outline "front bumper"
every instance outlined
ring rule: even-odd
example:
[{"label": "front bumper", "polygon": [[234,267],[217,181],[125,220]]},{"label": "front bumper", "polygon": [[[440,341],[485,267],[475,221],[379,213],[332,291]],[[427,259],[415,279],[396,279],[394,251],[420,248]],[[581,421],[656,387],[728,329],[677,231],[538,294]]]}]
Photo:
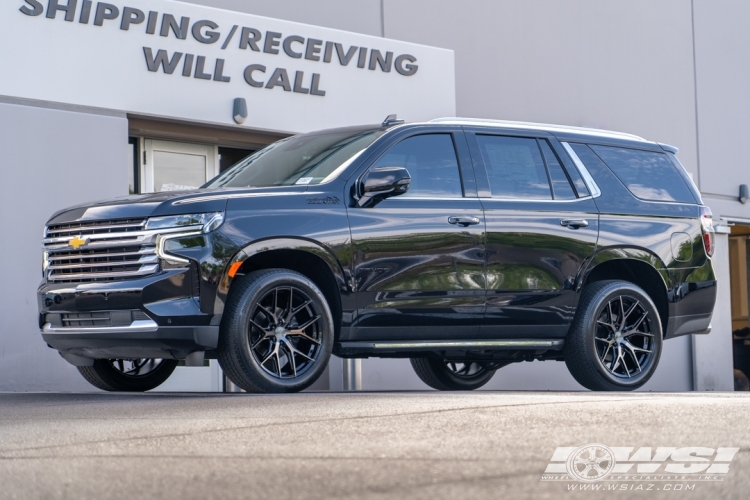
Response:
[{"label": "front bumper", "polygon": [[159,327],[152,321],[136,321],[129,327],[73,328],[55,328],[45,325],[42,331],[42,337],[51,347],[57,350],[68,360],[76,364],[86,364],[72,361],[77,357],[95,359],[118,359],[151,358],[183,359],[192,352],[213,349],[218,345],[219,326],[197,326]]},{"label": "front bumper", "polygon": [[39,324],[43,339],[70,361],[78,357],[99,359],[158,358],[182,359],[192,352],[215,349],[218,342],[220,315],[203,313],[196,291],[200,289],[192,282],[199,277],[189,268],[172,270],[165,270],[144,278],[114,282],[80,283],[43,283],[38,290]]}]

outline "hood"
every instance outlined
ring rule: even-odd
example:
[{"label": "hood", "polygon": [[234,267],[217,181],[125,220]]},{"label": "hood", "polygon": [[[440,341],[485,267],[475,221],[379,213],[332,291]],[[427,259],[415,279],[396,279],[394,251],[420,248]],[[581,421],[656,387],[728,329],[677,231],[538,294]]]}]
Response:
[{"label": "hood", "polygon": [[77,205],[58,211],[48,220],[47,224],[60,224],[84,221],[141,218],[170,215],[224,211],[229,198],[246,195],[263,194],[267,196],[282,196],[291,192],[305,192],[308,186],[279,186],[277,187],[251,188],[202,189],[186,191],[175,191],[125,196]]}]

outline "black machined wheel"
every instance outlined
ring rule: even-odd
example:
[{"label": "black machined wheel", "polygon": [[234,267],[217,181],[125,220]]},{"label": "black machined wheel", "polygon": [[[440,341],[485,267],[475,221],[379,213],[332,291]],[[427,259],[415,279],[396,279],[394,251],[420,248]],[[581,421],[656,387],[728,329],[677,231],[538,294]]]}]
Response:
[{"label": "black machined wheel", "polygon": [[235,384],[249,392],[297,392],[311,385],[321,375],[329,359],[333,343],[333,321],[329,307],[323,294],[313,282],[301,274],[286,269],[271,269],[251,273],[239,279],[232,287],[222,322],[218,353],[219,361],[225,373]]},{"label": "black machined wheel", "polygon": [[178,364],[177,360],[141,358],[143,359],[103,359],[95,360],[93,366],[85,366],[77,367],[79,371],[86,380],[97,388],[108,391],[131,392],[144,392],[158,387],[168,379]]},{"label": "black machined wheel", "polygon": [[636,389],[648,381],[656,369],[661,354],[662,340],[661,320],[651,298],[639,287],[629,282],[612,280],[592,283],[585,288],[582,294],[574,322],[566,339],[564,350],[565,361],[572,375],[582,385],[592,390],[622,391]]},{"label": "black machined wheel", "polygon": [[598,358],[603,368],[613,376],[619,379],[629,379],[647,370],[654,361],[656,356],[654,349],[654,334],[650,332],[651,322],[648,317],[649,311],[639,300],[631,296],[619,295],[607,303],[597,320],[597,328],[594,338],[597,343]]},{"label": "black machined wheel", "polygon": [[415,372],[424,383],[435,389],[444,391],[461,390],[474,390],[486,384],[494,375],[496,367],[486,363],[453,361],[430,357],[423,358],[411,358],[411,363]]},{"label": "black machined wheel", "polygon": [[261,368],[272,376],[282,379],[293,379],[303,374],[314,365],[321,352],[322,334],[320,327],[322,315],[317,311],[313,301],[304,290],[293,286],[280,286],[270,290],[256,303],[255,308],[248,319],[248,336],[253,356]]}]

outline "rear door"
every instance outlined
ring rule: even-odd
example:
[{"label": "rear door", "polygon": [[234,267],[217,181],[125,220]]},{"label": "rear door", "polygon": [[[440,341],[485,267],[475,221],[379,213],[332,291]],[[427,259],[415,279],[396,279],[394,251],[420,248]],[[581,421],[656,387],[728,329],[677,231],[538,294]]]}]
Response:
[{"label": "rear door", "polygon": [[575,285],[584,263],[595,251],[598,234],[598,211],[592,196],[562,147],[550,134],[497,133],[491,129],[467,129],[467,139],[475,168],[478,192],[483,206],[487,228],[486,276],[487,290],[487,308],[480,334],[484,337],[511,338],[552,338],[564,336],[572,319],[576,303]]},{"label": "rear door", "polygon": [[405,167],[413,179],[408,192],[382,201],[372,208],[349,207],[348,212],[351,228],[353,255],[353,275],[356,286],[357,311],[351,340],[361,340],[474,338],[484,315],[485,288],[484,283],[484,237],[485,225],[481,205],[477,197],[470,156],[461,128],[433,128],[413,130],[394,139],[357,178],[362,177],[370,168],[390,166]]}]

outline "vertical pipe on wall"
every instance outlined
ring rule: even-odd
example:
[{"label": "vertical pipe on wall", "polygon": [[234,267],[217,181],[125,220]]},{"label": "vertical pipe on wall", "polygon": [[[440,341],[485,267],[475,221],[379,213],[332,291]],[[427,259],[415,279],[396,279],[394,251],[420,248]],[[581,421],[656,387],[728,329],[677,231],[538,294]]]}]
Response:
[{"label": "vertical pipe on wall", "polygon": [[361,364],[361,359],[344,359],[343,373],[344,385],[344,391],[358,391],[362,389]]},{"label": "vertical pipe on wall", "polygon": [[386,0],[380,0],[380,13],[381,33],[381,37],[385,38],[385,29],[384,8],[384,1]]},{"label": "vertical pipe on wall", "polygon": [[712,260],[717,282],[716,304],[711,321],[712,329],[709,335],[692,335],[693,379],[693,391],[734,391],[733,368],[732,325],[729,257],[728,239],[729,227],[719,224],[716,228],[715,240],[716,248]]}]

